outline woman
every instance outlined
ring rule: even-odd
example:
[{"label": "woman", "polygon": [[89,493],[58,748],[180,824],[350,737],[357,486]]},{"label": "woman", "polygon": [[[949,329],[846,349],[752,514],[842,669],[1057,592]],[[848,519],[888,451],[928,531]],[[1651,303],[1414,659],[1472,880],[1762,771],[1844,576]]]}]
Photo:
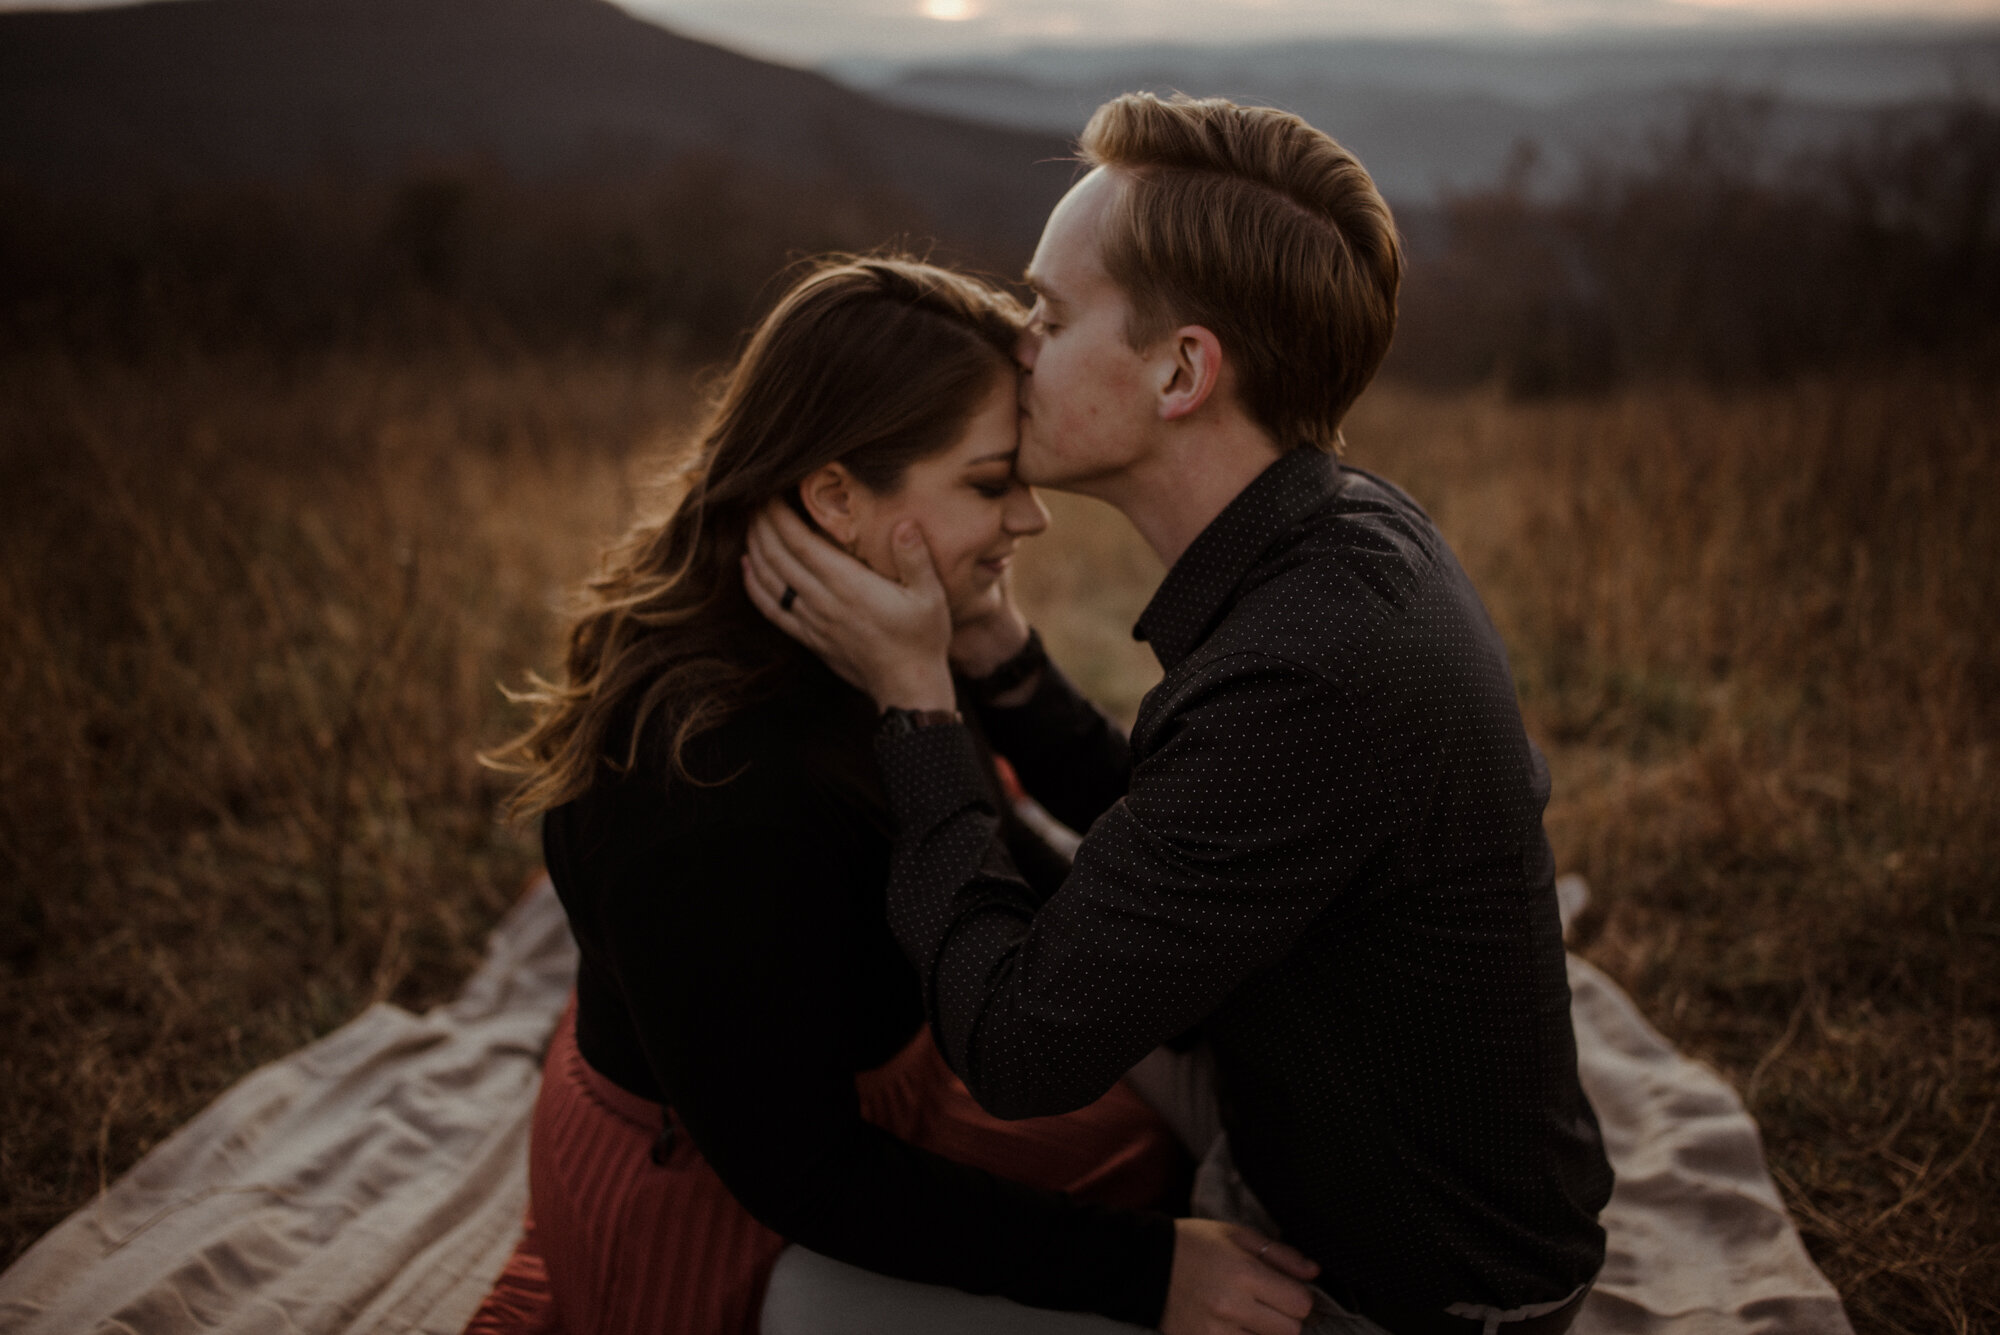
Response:
[{"label": "woman", "polygon": [[[783,497],[836,542],[887,573],[892,529],[914,517],[924,528],[956,622],[971,639],[1002,604],[1015,545],[1047,524],[1046,511],[1014,478],[1017,304],[975,281],[909,260],[872,259],[814,266],[762,322],[715,399],[679,506],[611,556],[570,636],[566,680],[529,693],[540,719],[505,755],[527,772],[515,806],[542,815],[546,859],[582,951],[577,997],[548,1057],[531,1139],[531,1233],[510,1274],[545,1268],[560,1326],[571,1331],[736,1332],[755,1329],[764,1286],[786,1242],[886,1275],[1178,1331],[1203,1328],[1201,1314],[1242,1301],[1247,1252],[1220,1229],[1160,1214],[1186,1167],[1169,1133],[1125,1087],[1071,1116],[1008,1124],[986,1117],[944,1066],[924,1029],[918,982],[885,925],[890,828],[870,749],[874,707],[753,609],[738,574],[750,521],[765,502]],[[1016,822],[1008,843],[1025,875],[1053,888],[1061,859]]]}]

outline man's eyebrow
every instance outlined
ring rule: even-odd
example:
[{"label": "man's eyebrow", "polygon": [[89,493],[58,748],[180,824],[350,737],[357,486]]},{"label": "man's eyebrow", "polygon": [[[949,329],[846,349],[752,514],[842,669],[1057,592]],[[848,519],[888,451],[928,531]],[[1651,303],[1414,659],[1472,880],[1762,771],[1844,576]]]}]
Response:
[{"label": "man's eyebrow", "polygon": [[1010,449],[974,458],[968,462],[968,466],[999,462],[1011,465],[1017,454],[1018,449]]},{"label": "man's eyebrow", "polygon": [[1023,281],[1041,300],[1052,305],[1066,305],[1062,298],[1048,287],[1045,281],[1037,277],[1031,272],[1024,272]]}]

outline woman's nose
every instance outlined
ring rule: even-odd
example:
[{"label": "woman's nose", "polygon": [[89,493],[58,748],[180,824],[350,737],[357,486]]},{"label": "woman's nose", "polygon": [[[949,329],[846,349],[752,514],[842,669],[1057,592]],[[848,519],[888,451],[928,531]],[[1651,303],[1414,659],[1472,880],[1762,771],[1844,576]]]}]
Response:
[{"label": "woman's nose", "polygon": [[1010,494],[1004,520],[1005,529],[1014,536],[1032,536],[1046,529],[1050,521],[1049,512],[1033,488],[1025,485],[1017,485]]}]

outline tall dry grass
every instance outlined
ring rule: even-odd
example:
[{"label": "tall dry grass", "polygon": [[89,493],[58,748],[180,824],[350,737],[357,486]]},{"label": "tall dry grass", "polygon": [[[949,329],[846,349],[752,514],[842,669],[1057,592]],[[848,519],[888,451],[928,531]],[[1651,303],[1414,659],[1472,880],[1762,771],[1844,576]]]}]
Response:
[{"label": "tall dry grass", "polygon": [[353,356],[293,366],[249,356],[139,368],[48,357],[0,365],[0,617],[8,642],[0,677],[0,1262],[11,1257],[244,1071],[303,1043],[379,999],[420,1006],[451,994],[537,857],[531,836],[495,824],[496,785],[471,754],[510,725],[494,682],[547,655],[551,604],[627,506],[624,460],[684,412],[685,377],[641,362],[572,364],[442,352],[422,359]]},{"label": "tall dry grass", "polygon": [[[494,682],[553,659],[553,600],[624,520],[642,459],[687,420],[685,378],[639,355],[523,357],[464,347],[416,358],[354,353],[289,365],[247,355],[130,365],[23,356],[0,367],[0,603],[14,650],[0,662],[0,1259],[10,1257],[233,1079],[381,998],[416,1006],[451,992],[535,857],[531,839],[493,823],[494,783],[471,758],[509,724]],[[1590,877],[1597,897],[1582,939],[1676,1041],[1730,1075],[1762,1121],[1773,1167],[1812,1247],[1868,1331],[1970,1331],[2000,1320],[1994,1104],[2000,1093],[2000,817],[1991,796],[2000,705],[2000,531],[1984,514],[2000,487],[2000,391],[1969,376],[1916,370],[1734,394],[1667,388],[1536,403],[1378,388],[1349,425],[1356,461],[1396,477],[1432,509],[1482,588],[1511,647],[1528,717],[1557,772],[1550,824],[1563,864]],[[1056,498],[1057,528],[1022,561],[1021,589],[1056,652],[1103,701],[1128,714],[1157,671],[1128,633],[1159,569],[1122,521],[1090,503]]]}]

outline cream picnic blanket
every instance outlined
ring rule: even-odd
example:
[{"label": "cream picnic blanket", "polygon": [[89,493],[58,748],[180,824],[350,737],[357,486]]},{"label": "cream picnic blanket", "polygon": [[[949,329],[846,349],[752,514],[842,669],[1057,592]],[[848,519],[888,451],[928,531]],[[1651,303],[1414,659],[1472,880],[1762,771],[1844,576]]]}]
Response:
[{"label": "cream picnic blanket", "polygon": [[[576,954],[552,888],[544,880],[494,931],[486,961],[455,1001],[421,1016],[378,1004],[335,1033],[248,1076],[0,1274],[0,1330],[20,1335],[394,1332],[457,1335],[514,1246],[526,1199],[526,1132],[543,1050],[573,979]],[[1618,1183],[1603,1220],[1611,1241],[1606,1267],[1574,1329],[1577,1335],[1852,1335],[1837,1295],[1808,1258],[1766,1171],[1756,1128],[1732,1090],[1710,1070],[1677,1054],[1603,973],[1574,956],[1569,962],[1581,1076],[1602,1124]],[[1581,883],[1564,887],[1573,906]]]}]

